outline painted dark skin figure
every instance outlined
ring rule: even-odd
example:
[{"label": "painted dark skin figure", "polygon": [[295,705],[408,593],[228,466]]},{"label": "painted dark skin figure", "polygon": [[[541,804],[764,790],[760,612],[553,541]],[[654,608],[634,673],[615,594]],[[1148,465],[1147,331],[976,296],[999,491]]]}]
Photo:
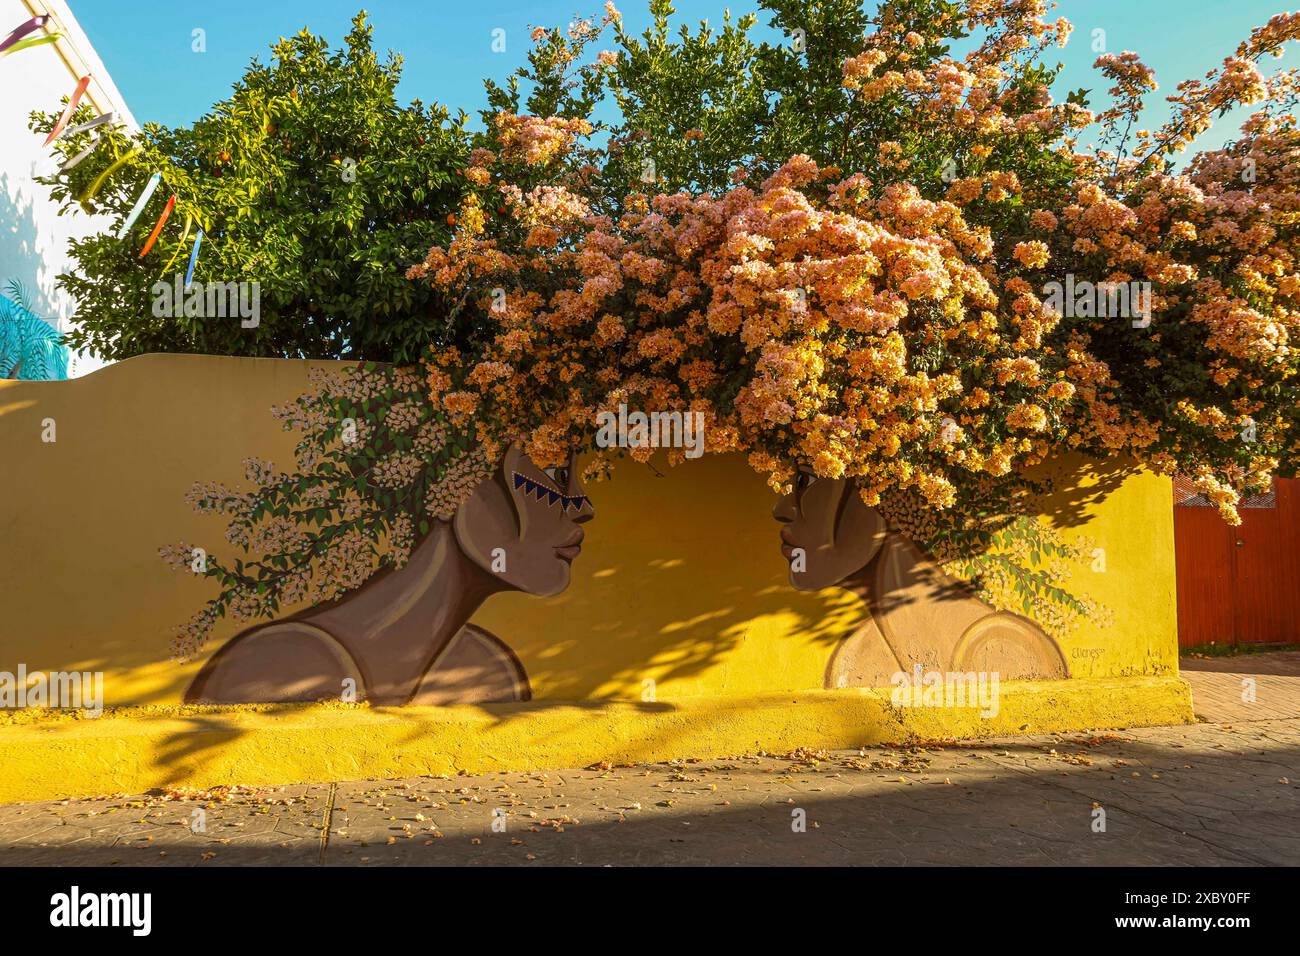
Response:
[{"label": "painted dark skin figure", "polygon": [[595,515],[571,458],[567,467],[541,470],[516,446],[507,450],[493,475],[475,488],[450,521],[437,521],[401,569],[385,569],[345,598],[311,608],[284,620],[257,625],[233,637],[204,666],[186,693],[186,701],[214,703],[282,702],[339,699],[352,687],[357,699],[381,705],[479,703],[530,699],[531,690],[520,662],[502,641],[467,621],[493,593],[514,590],[549,597],[565,590],[584,535],[583,525]]},{"label": "painted dark skin figure", "polygon": [[919,663],[926,671],[998,673],[1001,680],[1068,678],[1068,667],[1059,645],[1030,619],[986,605],[963,583],[947,574],[906,536],[889,527],[880,511],[865,504],[850,480],[820,478],[801,472],[792,491],[778,502],[772,514],[781,525],[782,552],[791,563],[790,582],[798,590],[815,591],[838,585],[860,596],[871,612],[861,626],[838,645],[825,671],[825,687],[885,687],[898,671],[909,672]]}]

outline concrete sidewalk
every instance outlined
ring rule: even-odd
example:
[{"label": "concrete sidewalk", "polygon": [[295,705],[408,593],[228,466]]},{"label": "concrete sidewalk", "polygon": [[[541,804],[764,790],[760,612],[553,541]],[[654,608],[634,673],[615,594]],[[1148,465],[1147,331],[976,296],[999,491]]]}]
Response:
[{"label": "concrete sidewalk", "polygon": [[[1232,726],[1206,724],[1115,733],[1019,738],[1002,741],[562,771],[348,783],[0,806],[0,860],[9,865],[324,865],[925,864],[1220,864],[1225,865],[1300,864],[1300,720],[1276,720]],[[1093,832],[1096,808],[1105,810],[1106,832]]]},{"label": "concrete sidewalk", "polygon": [[[1075,864],[1300,865],[1300,680],[1265,681],[1299,662],[1253,655],[1229,659],[1226,670],[1189,670],[1198,712],[1223,722],[1092,734],[1043,735],[995,740],[555,771],[157,794],[0,806],[0,861],[6,864],[159,866],[280,865],[400,865]],[[1254,702],[1242,701],[1242,671],[1258,671]]]},{"label": "concrete sidewalk", "polygon": [[1285,652],[1246,654],[1222,657],[1182,658],[1180,671],[1191,687],[1197,716],[1212,722],[1225,722],[1285,718],[1300,718],[1300,652]]}]

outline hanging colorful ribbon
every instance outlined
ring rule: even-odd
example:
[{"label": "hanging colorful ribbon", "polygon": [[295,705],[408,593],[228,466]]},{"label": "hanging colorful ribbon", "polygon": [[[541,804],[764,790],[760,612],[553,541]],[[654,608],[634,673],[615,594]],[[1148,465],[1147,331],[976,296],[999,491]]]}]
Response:
[{"label": "hanging colorful ribbon", "polygon": [[61,34],[56,32],[51,34],[39,37],[32,37],[21,41],[15,44],[0,55],[6,57],[15,54],[24,50],[47,44],[54,43],[63,38]]},{"label": "hanging colorful ribbon", "polygon": [[10,32],[6,39],[0,42],[0,53],[7,51],[25,37],[44,26],[49,21],[50,17],[45,15],[40,15],[32,18]]},{"label": "hanging colorful ribbon", "polygon": [[63,114],[50,133],[43,145],[48,146],[61,135],[69,120],[79,104],[90,83],[90,74],[81,78]]},{"label": "hanging colorful ribbon", "polygon": [[165,277],[170,271],[179,256],[180,252],[185,246],[193,226],[193,215],[187,215],[184,233],[176,248],[174,254],[160,274],[160,277]]},{"label": "hanging colorful ribbon", "polygon": [[99,133],[82,151],[71,157],[60,167],[60,172],[68,172],[77,166],[89,156],[106,138],[108,131],[106,130]]},{"label": "hanging colorful ribbon", "polygon": [[65,131],[64,136],[69,137],[91,130],[107,123],[111,123],[115,117],[115,113],[111,111],[102,114],[92,120],[72,128]]},{"label": "hanging colorful ribbon", "polygon": [[155,172],[150,177],[147,183],[118,232],[118,238],[124,238],[136,221],[156,190],[161,181],[161,173]]},{"label": "hanging colorful ribbon", "polygon": [[138,146],[124,154],[115,161],[96,178],[79,197],[79,201],[84,211],[93,214],[93,210],[89,206],[89,201],[94,198],[107,180],[119,169],[132,159],[140,150]]},{"label": "hanging colorful ribbon", "polygon": [[185,279],[184,287],[187,291],[192,284],[194,273],[201,244],[204,237],[204,232],[201,227],[196,236],[195,243],[190,258]]},{"label": "hanging colorful ribbon", "polygon": [[153,230],[146,243],[140,252],[139,257],[143,258],[153,247],[170,215],[177,201],[177,197],[173,194],[168,201]]}]

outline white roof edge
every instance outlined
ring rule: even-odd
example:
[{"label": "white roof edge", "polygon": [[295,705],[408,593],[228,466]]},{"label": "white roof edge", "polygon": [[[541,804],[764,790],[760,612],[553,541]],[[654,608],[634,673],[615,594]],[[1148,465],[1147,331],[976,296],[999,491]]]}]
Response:
[{"label": "white roof edge", "polygon": [[132,131],[138,131],[140,126],[102,61],[65,0],[21,0],[32,16],[47,15],[53,18],[44,28],[45,33],[59,32],[63,37],[53,45],[75,82],[88,73],[91,77],[91,82],[86,95],[101,113],[111,111]]}]

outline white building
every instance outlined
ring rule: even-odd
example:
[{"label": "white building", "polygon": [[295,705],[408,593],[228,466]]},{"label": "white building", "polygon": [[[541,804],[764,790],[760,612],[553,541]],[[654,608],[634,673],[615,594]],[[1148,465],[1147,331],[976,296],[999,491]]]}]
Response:
[{"label": "white building", "polygon": [[[57,275],[69,270],[68,241],[106,229],[105,217],[89,216],[78,208],[60,217],[47,188],[36,183],[35,176],[52,174],[59,167],[51,150],[42,146],[43,137],[28,130],[28,118],[32,110],[57,111],[85,74],[92,78],[83,100],[100,113],[111,112],[131,130],[139,129],[135,118],[64,0],[0,0],[0,40],[34,16],[47,15],[52,19],[33,37],[57,32],[63,36],[57,42],[27,49],[11,56],[0,56],[0,280],[16,279],[26,286],[34,311],[66,331],[76,306],[57,288]],[[74,356],[68,374],[82,375],[104,364],[91,356]]]}]

